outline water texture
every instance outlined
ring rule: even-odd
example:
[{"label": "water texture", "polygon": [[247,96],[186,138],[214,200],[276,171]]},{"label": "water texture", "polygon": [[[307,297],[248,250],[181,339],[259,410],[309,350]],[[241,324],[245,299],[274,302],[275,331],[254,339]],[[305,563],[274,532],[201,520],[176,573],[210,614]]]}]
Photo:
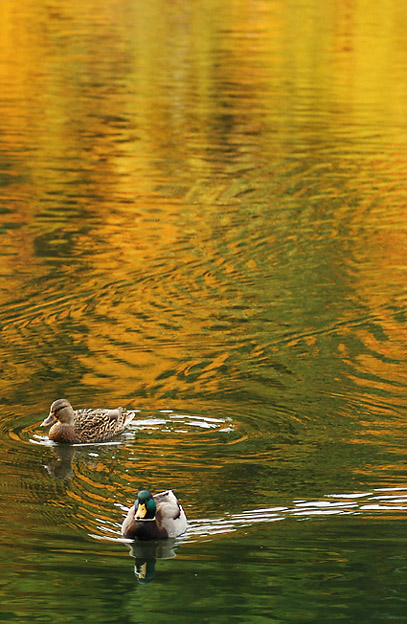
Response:
[{"label": "water texture", "polygon": [[[367,3],[306,0],[82,1],[12,2],[0,2],[0,493],[1,619],[6,622],[105,623],[357,623],[405,622],[407,581],[406,496],[407,180],[407,6],[395,0]],[[67,397],[75,407],[124,407],[139,410],[127,432],[108,444],[63,447],[50,443],[40,423],[57,397]],[[176,490],[190,521],[187,534],[174,542],[145,545],[128,543],[120,538],[120,525],[139,488]]]}]

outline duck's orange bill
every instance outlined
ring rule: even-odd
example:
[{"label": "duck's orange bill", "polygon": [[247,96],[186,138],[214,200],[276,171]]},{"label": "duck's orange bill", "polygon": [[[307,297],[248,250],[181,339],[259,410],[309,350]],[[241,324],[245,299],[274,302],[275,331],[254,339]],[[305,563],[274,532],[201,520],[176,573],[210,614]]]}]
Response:
[{"label": "duck's orange bill", "polygon": [[52,414],[51,414],[45,419],[44,419],[40,426],[43,427],[48,426],[56,420],[56,417]]}]

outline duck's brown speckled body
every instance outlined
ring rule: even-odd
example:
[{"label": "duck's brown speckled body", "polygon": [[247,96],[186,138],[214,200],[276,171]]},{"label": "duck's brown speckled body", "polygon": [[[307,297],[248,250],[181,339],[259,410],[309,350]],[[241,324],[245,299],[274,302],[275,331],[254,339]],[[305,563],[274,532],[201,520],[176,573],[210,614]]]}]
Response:
[{"label": "duck's brown speckled body", "polygon": [[47,426],[54,423],[49,432],[49,438],[55,442],[72,444],[85,443],[93,443],[106,441],[123,431],[133,419],[135,415],[135,411],[128,411],[124,410],[120,407],[116,409],[84,409],[74,410],[69,402],[65,399],[58,399],[52,403],[50,410],[49,416],[42,422],[41,426]]},{"label": "duck's brown speckled body", "polygon": [[138,494],[135,504],[130,508],[122,525],[121,531],[123,536],[130,539],[150,540],[176,537],[184,533],[187,527],[187,518],[178,500],[172,490],[168,490],[164,492],[152,496],[150,492],[146,490],[142,490]]}]

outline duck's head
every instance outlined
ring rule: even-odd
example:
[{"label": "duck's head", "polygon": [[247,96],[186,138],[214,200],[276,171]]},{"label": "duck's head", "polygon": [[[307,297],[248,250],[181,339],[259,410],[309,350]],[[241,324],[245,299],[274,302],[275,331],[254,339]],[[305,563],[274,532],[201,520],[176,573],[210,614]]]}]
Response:
[{"label": "duck's head", "polygon": [[67,424],[72,424],[74,419],[74,412],[72,407],[70,403],[65,399],[58,399],[52,403],[48,417],[41,423],[41,426],[47,426],[51,424],[57,420],[62,423]]},{"label": "duck's head", "polygon": [[154,499],[151,493],[147,490],[143,490],[138,493],[137,498],[135,502],[135,520],[152,520],[155,518],[156,510],[156,504]]}]

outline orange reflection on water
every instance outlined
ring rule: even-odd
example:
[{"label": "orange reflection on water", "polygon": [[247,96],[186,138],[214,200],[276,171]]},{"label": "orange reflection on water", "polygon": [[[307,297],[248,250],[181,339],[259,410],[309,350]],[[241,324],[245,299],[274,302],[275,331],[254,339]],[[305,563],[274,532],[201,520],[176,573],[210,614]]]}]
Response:
[{"label": "orange reflection on water", "polygon": [[[320,360],[327,337],[340,332],[358,385],[375,375],[382,391],[406,382],[401,369],[403,330],[387,311],[390,299],[403,303],[404,282],[405,152],[404,52],[407,16],[397,3],[383,0],[379,5],[331,3],[244,2],[168,3],[106,2],[96,8],[91,0],[75,3],[64,0],[56,5],[1,3],[4,36],[0,41],[1,152],[4,156],[2,275],[7,278],[0,292],[4,336],[9,347],[4,356],[8,389],[19,378],[42,384],[49,395],[65,390],[148,404],[154,398],[156,409],[187,398],[238,394],[246,379],[260,379],[248,385],[248,393],[269,392],[275,357],[283,359],[286,371],[292,368],[296,348],[312,365]],[[375,317],[390,340],[382,342],[357,319],[363,306],[366,318]],[[350,325],[363,343],[359,350],[350,344]],[[349,302],[334,319],[328,315],[339,301]]]}]

